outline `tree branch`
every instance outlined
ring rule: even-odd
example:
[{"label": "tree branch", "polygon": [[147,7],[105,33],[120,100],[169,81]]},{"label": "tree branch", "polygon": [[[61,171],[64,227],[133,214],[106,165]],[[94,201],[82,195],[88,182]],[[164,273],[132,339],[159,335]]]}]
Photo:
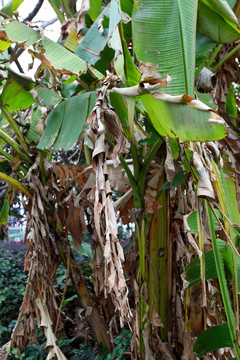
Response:
[{"label": "tree branch", "polygon": [[44,29],[48,26],[56,22],[57,20],[58,22],[58,17],[56,17],[47,21],[43,21],[40,26],[43,30]]},{"label": "tree branch", "polygon": [[40,9],[44,1],[45,0],[39,0],[32,12],[30,13],[29,14],[23,21],[24,22],[31,21],[36,15]]}]

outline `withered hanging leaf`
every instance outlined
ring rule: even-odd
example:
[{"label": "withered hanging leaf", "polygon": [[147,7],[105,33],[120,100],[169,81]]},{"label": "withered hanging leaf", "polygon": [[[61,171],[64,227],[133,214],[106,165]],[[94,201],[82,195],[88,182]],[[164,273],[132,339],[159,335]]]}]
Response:
[{"label": "withered hanging leaf", "polygon": [[111,82],[111,76],[105,80],[102,87],[98,92],[98,96],[96,104],[88,120],[91,125],[93,131],[97,136],[96,141],[94,136],[90,136],[93,147],[93,152],[92,156],[93,168],[96,175],[94,206],[94,217],[95,227],[99,242],[104,252],[105,264],[105,277],[104,281],[105,285],[105,297],[108,292],[111,296],[115,309],[119,311],[119,314],[121,327],[123,327],[125,319],[129,320],[132,315],[129,305],[128,298],[128,290],[123,272],[123,261],[124,257],[122,248],[117,237],[118,232],[116,219],[112,199],[112,192],[109,180],[108,165],[106,158],[106,154],[105,129],[101,121],[102,117],[104,100],[107,89]]},{"label": "withered hanging leaf", "polygon": [[88,232],[84,219],[84,212],[83,208],[76,208],[71,202],[70,205],[67,211],[66,226],[70,233],[72,237],[73,241],[73,245],[75,249],[79,249],[81,245],[83,238],[83,233],[87,234]]},{"label": "withered hanging leaf", "polygon": [[58,346],[56,342],[56,338],[54,334],[52,329],[52,325],[53,323],[51,319],[48,311],[46,305],[43,304],[39,296],[36,300],[36,303],[39,309],[41,316],[41,326],[44,327],[44,332],[47,339],[46,348],[50,348],[49,352],[48,353],[47,360],[49,360],[54,357],[56,356],[58,360],[67,360],[67,359],[62,352]]},{"label": "withered hanging leaf", "polygon": [[173,157],[170,145],[169,144],[169,139],[170,138],[166,137],[166,151],[167,153],[165,163],[164,165],[166,173],[167,180],[171,183],[173,180],[175,173],[175,169],[174,164]]}]

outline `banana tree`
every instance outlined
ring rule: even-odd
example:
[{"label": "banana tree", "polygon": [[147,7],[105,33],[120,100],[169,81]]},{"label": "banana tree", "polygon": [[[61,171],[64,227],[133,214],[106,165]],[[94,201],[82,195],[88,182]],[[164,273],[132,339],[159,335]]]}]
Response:
[{"label": "banana tree", "polygon": [[[239,260],[238,243],[239,210],[236,198],[238,191],[238,171],[236,159],[239,149],[236,99],[237,89],[225,76],[230,73],[232,83],[237,81],[235,58],[239,47],[235,43],[240,37],[237,17],[231,8],[233,2],[208,0],[190,2],[180,1],[113,1],[105,5],[84,2],[77,16],[73,17],[74,7],[63,1],[61,10],[55,1],[50,2],[61,22],[67,17],[72,17],[62,28],[65,39],[64,47],[50,40],[31,28],[9,17],[12,13],[2,12],[2,35],[0,45],[3,50],[15,43],[14,61],[20,48],[29,49],[30,54],[41,61],[42,67],[38,73],[38,83],[24,79],[8,70],[6,83],[1,96],[1,110],[10,127],[1,130],[0,136],[12,151],[1,150],[1,154],[9,160],[16,178],[0,174],[2,180],[7,181],[30,199],[28,252],[25,266],[30,270],[29,280],[19,318],[10,346],[17,344],[20,349],[28,339],[22,337],[21,318],[32,288],[35,295],[31,300],[31,309],[35,308],[48,337],[54,338],[58,333],[57,327],[53,329],[50,319],[56,319],[60,326],[60,316],[52,292],[51,281],[43,274],[34,288],[35,267],[29,265],[35,250],[39,255],[33,264],[44,263],[49,272],[54,274],[54,262],[49,262],[49,257],[56,257],[51,241],[55,243],[70,275],[83,307],[92,309],[90,327],[94,333],[94,322],[97,318],[101,335],[95,331],[95,338],[110,350],[111,345],[107,336],[106,325],[98,314],[98,308],[88,293],[79,267],[74,261],[66,235],[69,230],[77,247],[86,229],[84,211],[90,214],[93,231],[94,271],[94,288],[96,298],[110,300],[119,317],[120,325],[129,324],[133,332],[131,355],[133,359],[143,358],[150,359],[158,354],[164,358],[174,359],[174,352],[183,358],[194,359],[214,350],[229,347],[235,350],[220,350],[212,356],[227,358],[235,356],[240,360],[239,339],[238,281]],[[119,241],[115,211],[124,222],[135,221],[135,273],[124,277],[124,253]],[[71,164],[63,165],[52,161],[61,149],[70,150],[76,143],[84,146],[86,165]],[[219,109],[210,102],[212,96],[201,93],[194,97],[195,75],[201,83],[204,66],[210,70],[210,92],[215,82],[214,97]],[[30,122],[13,117],[32,105]],[[53,355],[63,358],[54,340],[50,345],[49,358]],[[43,132],[42,110],[45,106],[49,116]],[[124,194],[113,204],[112,189]],[[129,303],[129,285],[135,301]],[[29,319],[33,319],[35,313],[29,310]],[[39,249],[48,256],[41,258]],[[46,228],[48,247],[45,249]],[[51,303],[43,302],[47,295]],[[238,0],[234,9],[238,10]]]}]

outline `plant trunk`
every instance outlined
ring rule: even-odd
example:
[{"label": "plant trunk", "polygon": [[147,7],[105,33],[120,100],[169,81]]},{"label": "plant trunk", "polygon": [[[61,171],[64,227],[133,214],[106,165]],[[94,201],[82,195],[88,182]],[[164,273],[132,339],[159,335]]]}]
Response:
[{"label": "plant trunk", "polygon": [[[149,315],[151,322],[155,325],[159,326],[156,318],[157,314],[159,315],[162,323],[160,330],[160,336],[162,341],[167,341],[168,325],[169,295],[169,289],[171,282],[171,264],[169,264],[168,249],[169,236],[168,211],[168,193],[164,191],[159,199],[160,209],[156,211],[152,217],[149,227],[148,246],[148,252],[150,260],[148,266],[148,278],[149,300]],[[158,189],[161,188],[165,181],[164,173],[160,179]]]}]

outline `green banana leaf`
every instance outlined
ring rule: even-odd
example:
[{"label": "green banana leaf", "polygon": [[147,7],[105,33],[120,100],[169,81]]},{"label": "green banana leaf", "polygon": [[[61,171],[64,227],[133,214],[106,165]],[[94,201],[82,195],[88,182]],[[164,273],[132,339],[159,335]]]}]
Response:
[{"label": "green banana leaf", "polygon": [[194,91],[195,53],[196,32],[197,12],[197,0],[190,1],[168,0],[135,0],[134,5],[132,24],[133,48],[138,58],[144,63],[149,62],[163,75],[169,74],[172,78],[172,82],[168,88],[168,93],[172,95],[177,95],[182,93],[186,93],[192,96]]},{"label": "green banana leaf", "polygon": [[42,149],[54,147],[56,149],[62,148],[66,150],[70,149],[74,144],[77,140],[83,129],[86,120],[96,101],[96,96],[94,92],[87,92],[68,99],[64,101],[52,110],[48,117],[48,121],[47,126],[41,138],[39,143],[38,148]]},{"label": "green banana leaf", "polygon": [[238,40],[240,37],[240,31],[238,27],[238,21],[236,17],[231,8],[226,0],[200,0],[198,10],[198,30],[203,34],[210,37],[214,41],[218,43],[231,43]]},{"label": "green banana leaf", "polygon": [[[209,227],[213,250],[215,262],[218,278],[221,294],[222,299],[226,316],[228,326],[231,339],[232,345],[238,358],[240,358],[240,350],[237,342],[236,333],[236,328],[235,315],[233,311],[230,297],[228,289],[227,281],[224,266],[224,258],[222,252],[219,252],[217,244],[217,241],[213,225],[213,214],[209,204],[205,201],[207,209],[207,214]],[[221,347],[225,347],[221,343]],[[236,271],[233,272],[236,274]]]},{"label": "green banana leaf", "polygon": [[233,344],[231,338],[228,325],[229,324],[225,323],[220,325],[219,325],[209,328],[200,335],[195,342],[194,345],[193,349],[195,354],[200,358],[205,354],[216,349],[225,348],[223,347],[228,347],[232,348]]},{"label": "green banana leaf", "polygon": [[132,12],[132,11],[134,0],[120,0],[120,3],[122,11],[123,11],[129,15],[131,16]]},{"label": "green banana leaf", "polygon": [[200,5],[204,5],[225,19],[225,21],[227,21],[233,24],[239,25],[238,24],[238,20],[236,16],[226,0],[199,0]]},{"label": "green banana leaf", "polygon": [[[218,168],[214,161],[212,161],[213,167],[213,171],[217,177],[216,181],[217,187],[217,191],[220,203],[220,206],[223,212],[234,226],[240,227],[240,215],[236,195],[236,191],[235,180],[233,177],[229,178],[225,178],[223,169],[218,169]],[[238,246],[239,242],[239,236],[238,231],[225,220],[230,229],[230,236],[232,241],[235,246]]]},{"label": "green banana leaf", "polygon": [[120,119],[123,130],[126,136],[128,137],[129,132],[128,115],[128,110],[126,100],[124,96],[116,93],[111,92],[110,95],[111,104],[114,108],[116,112]]},{"label": "green banana leaf", "polygon": [[51,66],[60,71],[67,70],[75,74],[79,74],[85,72],[87,67],[86,62],[62,46],[45,37],[42,43],[41,38],[41,34],[26,25],[15,20],[12,20],[4,24],[4,29],[6,32],[9,39],[10,40],[17,43],[21,43],[25,49],[36,43],[45,49],[44,56],[50,62]]},{"label": "green banana leaf", "polygon": [[[78,56],[88,62],[89,65],[94,65],[100,58],[100,53],[102,52],[113,33],[121,19],[121,13],[120,9],[119,4],[116,0],[112,0],[110,6],[105,7],[94,23],[88,31],[84,38],[82,40],[75,53]],[[101,22],[104,27],[104,31],[102,34],[99,30],[99,25]],[[101,20],[105,19],[109,19],[109,25],[107,28],[107,22]]]},{"label": "green banana leaf", "polygon": [[228,3],[231,8],[232,10],[236,2],[236,0],[227,0]]},{"label": "green banana leaf", "polygon": [[[233,262],[233,258],[232,249],[230,245],[222,240],[217,239],[217,245],[218,251],[222,253],[224,265],[224,269],[227,280],[230,282],[232,281],[234,277]],[[188,289],[195,285],[201,282],[200,263],[200,259],[196,258],[188,264],[185,268],[185,274],[184,278],[188,283]],[[206,280],[212,279],[218,276],[217,273],[213,251],[212,250],[204,254],[205,260],[205,276]],[[240,271],[240,259],[236,254],[235,261],[236,266],[239,273]],[[236,285],[238,293],[240,290],[240,284],[239,277],[237,277]]]},{"label": "green banana leaf", "polygon": [[26,90],[25,90],[23,86],[11,76],[9,76],[6,86],[5,86],[0,98],[3,105],[8,106],[10,110],[15,110],[26,109],[34,103],[34,100],[31,94]]},{"label": "green banana leaf", "polygon": [[174,137],[176,136],[183,141],[211,141],[221,139],[226,136],[225,128],[221,125],[209,123],[208,121],[211,117],[209,112],[193,108],[185,104],[181,104],[171,103],[159,100],[150,95],[144,95],[140,97],[154,127],[159,133],[160,135]]},{"label": "green banana leaf", "polygon": [[213,47],[217,45],[218,44],[208,37],[197,32],[196,37],[196,64],[199,65],[203,62],[206,55]]},{"label": "green banana leaf", "polygon": [[56,105],[56,104],[62,100],[63,100],[62,96],[57,93],[53,90],[40,85],[39,85],[34,88],[34,89],[36,92],[39,100],[42,105],[51,107]]},{"label": "green banana leaf", "polygon": [[31,114],[30,125],[29,129],[26,135],[26,137],[30,142],[34,141],[35,142],[39,141],[40,136],[39,135],[35,130],[36,127],[42,116],[42,113],[39,107],[37,107],[33,109]]},{"label": "green banana leaf", "polygon": [[8,0],[7,2],[1,9],[2,12],[10,16],[14,15],[13,14],[13,11],[16,11],[21,4],[24,0]]},{"label": "green banana leaf", "polygon": [[[197,217],[197,213],[198,212],[194,211],[187,217],[187,222],[192,234],[196,234],[199,233]],[[216,218],[214,218],[213,220],[214,230],[219,232],[220,228],[219,224]],[[223,219],[222,218],[221,212],[217,209],[215,209],[215,213],[216,213],[219,219]]]},{"label": "green banana leaf", "polygon": [[202,93],[196,90],[195,91],[195,92],[197,96],[198,99],[208,106],[214,110],[217,110],[217,105],[212,102],[212,95],[208,93]]},{"label": "green banana leaf", "polygon": [[10,209],[8,200],[7,197],[4,201],[4,203],[1,209],[0,214],[0,224],[5,225],[3,226],[7,225],[8,218],[9,214],[9,209]]},{"label": "green banana leaf", "polygon": [[123,43],[124,63],[125,75],[127,78],[127,82],[126,86],[133,86],[139,83],[141,76],[141,74],[137,68],[133,61],[130,53],[127,47],[125,40],[124,39]]},{"label": "green banana leaf", "polygon": [[[201,283],[200,263],[200,259],[196,258],[188,264],[185,268],[185,275],[184,277],[188,284],[187,288],[190,288],[197,284]],[[206,280],[209,280],[214,278],[217,277],[217,273],[215,264],[213,251],[212,250],[204,254],[205,264],[205,276]]]},{"label": "green banana leaf", "polygon": [[88,12],[89,15],[93,21],[95,21],[99,15],[101,10],[102,0],[90,0],[90,6]]}]

